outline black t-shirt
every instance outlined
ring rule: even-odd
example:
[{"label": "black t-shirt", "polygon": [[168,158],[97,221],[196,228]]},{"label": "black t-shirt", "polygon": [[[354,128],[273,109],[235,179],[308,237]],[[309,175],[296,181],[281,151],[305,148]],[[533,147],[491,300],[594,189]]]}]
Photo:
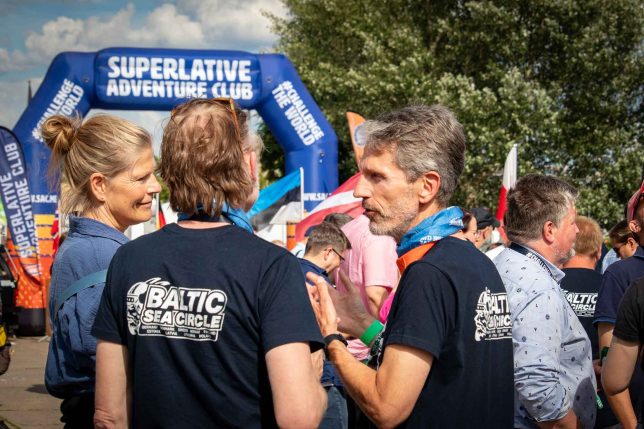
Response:
[{"label": "black t-shirt", "polygon": [[296,258],[284,250],[233,226],[198,230],[182,228],[172,223],[161,230],[128,243],[119,249],[111,263],[103,296],[93,330],[97,338],[126,345],[133,386],[133,427],[252,428],[276,426],[265,355],[272,348],[293,342],[309,342],[313,350],[320,349],[322,338],[309,302],[302,273]]},{"label": "black t-shirt", "polygon": [[640,344],[644,344],[644,277],[636,280],[625,293],[619,307],[617,318],[613,334],[624,341],[635,342]]},{"label": "black t-shirt", "polygon": [[[631,286],[626,291],[623,297],[618,310],[616,323],[613,331],[613,335],[625,341],[633,342],[642,345],[644,344],[644,276],[633,282]],[[639,401],[639,417],[644,416],[644,401]],[[644,359],[640,359],[640,367],[644,371]],[[629,387],[633,390],[633,378]],[[633,372],[637,373],[637,369]]]},{"label": "black t-shirt", "polygon": [[565,293],[567,299],[572,308],[585,330],[591,342],[593,359],[599,359],[598,342],[598,334],[593,322],[598,293],[601,283],[601,275],[592,269],[580,268],[566,268],[562,270],[565,274],[560,286]]},{"label": "black t-shirt", "polygon": [[493,263],[469,242],[449,237],[441,240],[420,260],[410,265],[403,274],[392,305],[383,337],[383,345],[400,344],[427,351],[434,356],[432,367],[418,399],[408,419],[401,427],[416,428],[479,428],[500,429],[513,427],[513,404],[514,398],[513,375],[512,324],[506,292],[501,279]]}]

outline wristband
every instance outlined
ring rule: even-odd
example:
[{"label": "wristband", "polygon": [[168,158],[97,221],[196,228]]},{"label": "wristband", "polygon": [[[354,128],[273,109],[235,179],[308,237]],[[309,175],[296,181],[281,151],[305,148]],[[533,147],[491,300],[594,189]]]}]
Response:
[{"label": "wristband", "polygon": [[338,333],[334,333],[329,335],[328,335],[323,339],[324,343],[324,353],[326,360],[330,360],[329,351],[328,352],[328,347],[332,342],[336,340],[341,341],[346,347],[348,343],[347,341],[342,334]]},{"label": "wristband", "polygon": [[328,335],[323,339],[325,346],[326,349],[332,341],[337,340],[341,341],[346,347],[348,343],[347,341],[342,334],[338,333],[334,333]]},{"label": "wristband", "polygon": [[360,339],[366,346],[369,346],[376,336],[383,330],[384,326],[380,321],[376,319],[373,322],[361,336]]}]

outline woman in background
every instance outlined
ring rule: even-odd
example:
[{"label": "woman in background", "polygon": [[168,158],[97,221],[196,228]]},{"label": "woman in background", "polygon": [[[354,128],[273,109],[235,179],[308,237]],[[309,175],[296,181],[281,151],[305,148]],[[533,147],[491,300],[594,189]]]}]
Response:
[{"label": "woman in background", "polygon": [[62,420],[66,428],[93,428],[95,380],[96,339],[90,334],[105,282],[105,272],[117,248],[129,240],[123,233],[130,226],[151,219],[153,195],[162,190],[154,175],[155,164],[150,135],[139,127],[123,119],[106,115],[95,116],[82,123],[80,119],[55,114],[44,122],[41,133],[51,151],[50,172],[69,184],[61,196],[60,211],[63,216],[69,216],[69,231],[54,260],[49,296],[49,310],[52,332],[45,373],[45,383],[49,393],[63,400],[61,406]]}]

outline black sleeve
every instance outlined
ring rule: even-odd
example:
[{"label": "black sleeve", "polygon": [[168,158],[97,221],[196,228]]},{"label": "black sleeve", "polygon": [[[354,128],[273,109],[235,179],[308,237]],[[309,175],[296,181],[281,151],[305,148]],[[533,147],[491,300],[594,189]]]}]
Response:
[{"label": "black sleeve", "polygon": [[125,300],[124,291],[122,284],[119,280],[121,275],[119,268],[119,252],[117,251],[109,266],[105,285],[92,330],[92,335],[99,339],[125,345],[127,344],[127,338],[125,326],[125,319],[124,306]]},{"label": "black sleeve", "polygon": [[644,278],[640,278],[631,285],[624,295],[619,307],[617,318],[613,334],[619,338],[626,341],[643,343],[644,337]]},{"label": "black sleeve", "polygon": [[397,310],[393,318],[387,322],[387,334],[385,346],[392,344],[399,344],[416,348],[429,352],[438,360],[446,338],[455,326],[456,308],[456,301],[454,291],[451,284],[443,273],[435,267],[429,264],[421,262],[410,266],[402,278],[397,292],[398,296]]},{"label": "black sleeve", "polygon": [[297,259],[292,255],[285,253],[276,259],[270,266],[264,274],[260,286],[259,303],[262,343],[264,353],[277,346],[297,342],[309,342],[313,351],[320,349],[323,345],[320,331],[309,300],[304,278]]}]

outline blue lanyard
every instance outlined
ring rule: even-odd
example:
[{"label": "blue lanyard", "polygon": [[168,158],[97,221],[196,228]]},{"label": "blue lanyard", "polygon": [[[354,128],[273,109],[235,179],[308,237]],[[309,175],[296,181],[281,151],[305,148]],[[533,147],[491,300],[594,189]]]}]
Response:
[{"label": "blue lanyard", "polygon": [[511,249],[521,254],[538,263],[550,276],[554,280],[558,283],[547,264],[540,256],[529,249],[525,247],[513,242],[510,246],[510,250]]}]

